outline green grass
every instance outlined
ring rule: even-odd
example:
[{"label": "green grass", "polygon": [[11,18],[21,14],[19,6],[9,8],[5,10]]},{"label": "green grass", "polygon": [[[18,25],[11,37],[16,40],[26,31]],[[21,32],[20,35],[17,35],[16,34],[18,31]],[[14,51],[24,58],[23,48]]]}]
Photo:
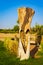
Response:
[{"label": "green grass", "polygon": [[[31,59],[21,61],[17,58],[16,57],[16,56],[9,53],[10,52],[5,49],[7,48],[5,48],[3,43],[5,43],[0,41],[0,65],[43,65],[43,51],[41,51],[37,54],[41,55],[41,58],[29,58]],[[43,49],[43,44],[42,47]]]}]

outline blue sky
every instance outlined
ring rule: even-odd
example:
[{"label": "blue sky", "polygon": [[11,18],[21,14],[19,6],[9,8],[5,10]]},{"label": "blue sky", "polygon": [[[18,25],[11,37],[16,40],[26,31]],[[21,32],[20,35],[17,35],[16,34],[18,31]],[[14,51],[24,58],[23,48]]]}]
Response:
[{"label": "blue sky", "polygon": [[33,17],[31,26],[34,26],[37,22],[39,24],[43,24],[43,0],[0,0],[0,29],[3,28],[13,28],[13,26],[17,24],[16,22],[18,18],[18,14],[17,9],[20,7],[28,7],[33,9],[34,11],[35,9],[35,13]]}]

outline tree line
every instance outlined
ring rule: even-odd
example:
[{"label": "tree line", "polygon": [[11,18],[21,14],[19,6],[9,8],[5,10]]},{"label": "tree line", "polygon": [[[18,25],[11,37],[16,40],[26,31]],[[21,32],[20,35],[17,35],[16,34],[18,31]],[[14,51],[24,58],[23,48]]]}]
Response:
[{"label": "tree line", "polygon": [[19,27],[20,26],[16,25],[11,29],[0,29],[0,33],[19,33]]},{"label": "tree line", "polygon": [[[36,25],[31,28],[30,33],[35,34],[33,33],[38,33],[39,35],[43,35],[43,25],[36,24]],[[14,29],[0,29],[0,33],[19,33],[19,25],[16,25],[12,28]],[[18,21],[17,22],[18,24]]]}]

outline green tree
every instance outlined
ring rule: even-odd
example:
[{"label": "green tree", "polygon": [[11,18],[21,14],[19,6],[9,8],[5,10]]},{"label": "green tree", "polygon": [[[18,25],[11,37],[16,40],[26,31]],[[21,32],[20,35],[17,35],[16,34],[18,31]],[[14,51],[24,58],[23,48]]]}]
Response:
[{"label": "green tree", "polygon": [[17,25],[15,25],[13,29],[15,32],[19,32],[19,26]]},{"label": "green tree", "polygon": [[39,35],[43,35],[43,25],[36,24],[32,29],[31,33],[32,32],[33,33],[37,32]]}]

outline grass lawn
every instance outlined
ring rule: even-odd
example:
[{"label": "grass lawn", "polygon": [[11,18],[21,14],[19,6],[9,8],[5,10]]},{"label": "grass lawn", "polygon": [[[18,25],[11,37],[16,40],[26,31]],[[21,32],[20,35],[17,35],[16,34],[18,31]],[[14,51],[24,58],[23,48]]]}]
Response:
[{"label": "grass lawn", "polygon": [[[41,57],[39,58],[31,58],[27,60],[21,61],[20,60],[16,58],[16,56],[9,53],[6,49],[3,44],[5,42],[1,42],[0,40],[0,65],[43,65],[43,49],[38,53]],[[43,48],[43,44],[42,47]]]}]

